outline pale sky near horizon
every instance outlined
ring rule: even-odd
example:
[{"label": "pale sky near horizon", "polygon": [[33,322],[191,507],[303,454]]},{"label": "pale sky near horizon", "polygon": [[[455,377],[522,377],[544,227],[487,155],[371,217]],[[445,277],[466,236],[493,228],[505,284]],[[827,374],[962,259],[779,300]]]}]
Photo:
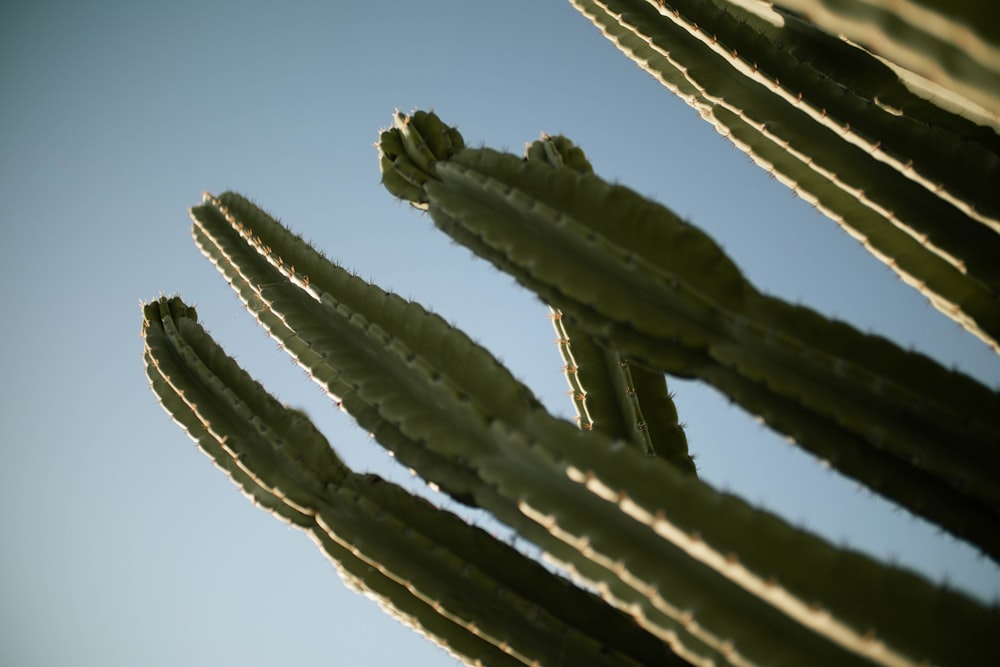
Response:
[{"label": "pale sky near horizon", "polygon": [[[999,387],[999,357],[930,307],[831,223],[753,165],[689,109],[622,55],[564,0],[388,2],[40,2],[0,8],[0,302],[5,313],[1,352],[3,431],[0,457],[0,664],[11,667],[323,664],[441,666],[455,661],[345,587],[310,540],[248,502],[167,417],[149,390],[142,370],[139,302],[175,292],[198,306],[200,319],[229,352],[283,400],[307,410],[350,465],[420,488],[319,391],[262,332],[191,240],[186,210],[207,190],[235,189],[255,199],[342,264],[437,311],[495,352],[554,412],[572,414],[545,306],[435,230],[429,219],[393,200],[380,186],[374,142],[395,109],[432,108],[471,143],[518,151],[541,132],[565,134],[584,148],[599,174],[654,197],[714,235],[759,288],[892,338]],[[702,476],[835,540],[908,565],[987,599],[1000,599],[1000,572],[959,544],[829,473],[706,387],[671,380]]]}]

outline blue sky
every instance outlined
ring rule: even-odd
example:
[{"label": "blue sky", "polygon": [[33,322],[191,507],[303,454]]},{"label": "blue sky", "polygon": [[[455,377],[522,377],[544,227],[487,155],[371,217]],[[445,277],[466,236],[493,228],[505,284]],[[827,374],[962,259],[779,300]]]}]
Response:
[{"label": "blue sky", "polygon": [[[0,463],[0,664],[15,666],[379,664],[450,665],[455,661],[348,590],[309,539],[251,505],[166,417],[146,385],[141,363],[140,302],[173,292],[198,305],[201,320],[229,352],[281,398],[308,411],[350,465],[420,488],[320,393],[259,329],[190,239],[186,210],[206,191],[234,189],[251,196],[344,265],[445,315],[499,355],[555,412],[571,414],[546,309],[535,298],[434,230],[431,220],[396,202],[380,187],[374,140],[395,109],[433,108],[470,142],[518,151],[542,132],[566,134],[586,150],[599,174],[654,197],[714,235],[759,287],[923,351],[996,387],[1000,384],[999,358],[930,307],[824,218],[754,166],[685,106],[620,54],[564,0],[437,0],[419,3],[41,2],[0,8],[0,303],[4,310]],[[821,468],[706,387],[671,380],[703,476],[838,541],[896,560],[987,598],[1000,597],[1000,573],[968,550]]]}]

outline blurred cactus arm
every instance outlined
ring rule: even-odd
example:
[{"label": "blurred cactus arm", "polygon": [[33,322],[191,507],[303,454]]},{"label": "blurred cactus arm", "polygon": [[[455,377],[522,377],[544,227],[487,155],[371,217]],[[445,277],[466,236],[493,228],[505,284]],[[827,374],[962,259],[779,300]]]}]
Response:
[{"label": "blurred cactus arm", "polygon": [[952,3],[941,0],[909,0],[902,2],[889,2],[885,0],[781,0],[777,5],[799,13],[806,19],[832,33],[845,35],[848,39],[940,86],[944,90],[953,91],[1000,122],[1000,28],[1000,16],[992,3],[967,0]]},{"label": "blurred cactus arm", "polygon": [[[1000,330],[995,256],[1000,252],[997,183],[1000,173],[996,134],[955,117],[942,122],[939,108],[927,124],[920,103],[898,99],[900,83],[895,75],[885,76],[882,64],[846,43],[829,47],[829,37],[802,30],[797,20],[778,18],[779,28],[767,22],[746,23],[739,7],[719,11],[712,2],[682,1],[675,7],[650,0],[577,0],[573,4],[623,51],[681,97],[764,168],[833,219],[947,315],[954,318],[996,348]],[[854,50],[844,67],[824,51]],[[809,61],[819,49],[824,69],[815,71]],[[880,89],[871,87],[877,80],[895,104],[880,102]],[[857,72],[860,59],[861,71],[870,72],[867,83]],[[898,110],[917,108],[916,118]],[[866,91],[855,99],[851,92],[860,87]],[[984,143],[970,135],[991,137]]]}]

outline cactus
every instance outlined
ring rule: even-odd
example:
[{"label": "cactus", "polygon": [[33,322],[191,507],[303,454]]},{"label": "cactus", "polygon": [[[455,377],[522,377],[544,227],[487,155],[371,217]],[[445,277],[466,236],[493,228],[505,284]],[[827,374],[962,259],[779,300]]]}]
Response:
[{"label": "cactus", "polygon": [[[194,242],[231,285],[248,310],[327,394],[402,463],[458,502],[485,510],[536,546],[562,573],[554,573],[465,521],[373,475],[350,471],[304,414],[278,403],[213,341],[181,298],[160,298],[143,308],[146,374],[164,409],[250,500],[311,536],[349,584],[468,664],[703,665],[986,665],[1000,660],[1000,611],[908,571],[835,546],[699,479],[665,376],[703,380],[822,461],[1000,561],[1000,394],[915,352],[760,292],[711,238],[654,201],[600,178],[582,150],[565,137],[543,135],[521,156],[468,146],[459,132],[431,113],[396,114],[377,142],[383,184],[390,193],[428,214],[438,228],[530,289],[548,304],[578,424],[556,417],[488,351],[424,307],[361,279],[316,250],[254,203],[235,193],[208,194],[191,211]],[[907,20],[848,37],[881,54],[881,60],[805,22],[811,8],[847,27],[872,0],[777,8],[757,2],[572,0],[608,36],[739,145],[838,221],[975,335],[997,348],[1000,320],[996,296],[998,146],[990,39],[955,27],[955,46],[969,62],[948,58],[947,77],[908,59],[886,65],[886,57],[937,40],[921,57],[945,58],[950,37],[916,19],[931,0],[910,0]],[[904,85],[918,78],[953,91],[946,109],[929,103]]]}]

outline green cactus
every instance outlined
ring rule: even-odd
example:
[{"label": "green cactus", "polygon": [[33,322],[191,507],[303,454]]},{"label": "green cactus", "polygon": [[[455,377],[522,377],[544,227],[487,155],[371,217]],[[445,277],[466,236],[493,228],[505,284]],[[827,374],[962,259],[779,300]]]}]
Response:
[{"label": "green cactus", "polygon": [[[428,213],[438,228],[533,291],[548,304],[578,424],[555,417],[491,354],[436,314],[350,274],[237,193],[208,196],[191,210],[193,238],[261,324],[331,397],[396,458],[443,492],[506,523],[591,594],[455,516],[376,477],[348,470],[304,414],[279,404],[212,341],[180,298],[162,298],[143,307],[146,376],[164,408],[252,501],[310,535],[349,583],[468,664],[599,665],[988,665],[1000,660],[1000,611],[904,570],[835,546],[700,480],[664,376],[699,378],[834,468],[1000,560],[1000,394],[921,355],[758,291],[712,239],[659,204],[598,177],[583,151],[565,137],[543,135],[520,156],[473,147],[433,113],[396,113],[377,143],[383,183],[389,192]],[[940,307],[996,349],[1000,331],[997,269],[1000,157],[994,30],[974,32],[961,8],[953,25],[921,20],[932,0],[911,0],[897,16],[873,0],[771,5],[753,0],[572,0],[604,33],[741,147],[840,223]],[[917,91],[948,88],[946,109],[913,92]],[[878,30],[850,32],[874,15]]]},{"label": "green cactus", "polygon": [[933,107],[903,84],[889,67],[845,42],[834,40],[785,12],[756,3],[739,3],[720,0],[571,0],[617,46],[677,94],[757,162],[839,224],[909,284],[921,290],[933,304],[995,348],[1000,340],[997,257],[1000,252],[1000,162],[996,129],[1000,127],[997,111],[980,118],[988,128]]}]

